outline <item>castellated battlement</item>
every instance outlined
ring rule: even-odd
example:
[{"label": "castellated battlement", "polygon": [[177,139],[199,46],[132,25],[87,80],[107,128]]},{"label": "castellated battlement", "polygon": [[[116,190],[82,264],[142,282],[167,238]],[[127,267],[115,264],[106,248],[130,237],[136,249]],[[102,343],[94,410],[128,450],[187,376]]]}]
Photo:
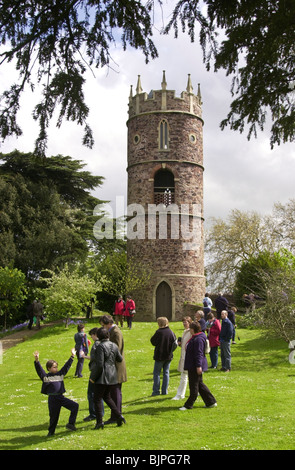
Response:
[{"label": "castellated battlement", "polygon": [[163,112],[169,113],[173,112],[182,113],[186,113],[202,119],[202,101],[199,83],[197,94],[194,94],[190,74],[188,76],[188,80],[186,90],[181,93],[179,97],[176,94],[175,90],[168,90],[165,74],[163,70],[163,77],[160,90],[151,90],[148,94],[143,91],[141,84],[141,79],[139,75],[136,89],[136,93],[133,97],[133,89],[131,88],[129,99],[129,119],[141,114],[147,114]]}]

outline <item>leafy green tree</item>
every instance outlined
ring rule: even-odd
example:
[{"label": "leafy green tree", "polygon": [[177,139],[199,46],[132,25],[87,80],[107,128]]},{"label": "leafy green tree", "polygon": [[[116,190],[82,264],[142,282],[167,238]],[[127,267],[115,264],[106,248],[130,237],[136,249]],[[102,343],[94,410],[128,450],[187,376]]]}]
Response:
[{"label": "leafy green tree", "polygon": [[206,231],[205,238],[206,266],[206,273],[209,286],[218,290],[223,290],[231,291],[235,282],[235,277],[242,264],[261,252],[266,250],[273,251],[273,241],[269,231],[264,222],[264,218],[256,212],[241,211],[233,208],[226,220],[219,218],[212,218],[211,224]]},{"label": "leafy green tree", "polygon": [[[42,89],[42,98],[33,111],[33,118],[39,122],[40,131],[36,143],[36,153],[46,155],[47,129],[54,113],[58,112],[57,123],[58,128],[64,119],[74,121],[84,127],[83,143],[91,147],[93,143],[93,135],[87,121],[89,110],[84,98],[83,89],[87,68],[111,65],[111,46],[120,38],[124,50],[129,46],[142,51],[147,60],[156,58],[158,54],[152,38],[152,32],[155,10],[164,8],[163,0],[149,0],[144,4],[139,0],[36,0],[32,2],[22,2],[18,0],[3,0],[0,4],[0,17],[1,63],[16,61],[16,68],[19,72],[19,80],[3,92],[0,107],[0,126],[2,140],[11,135],[21,135],[22,131],[17,121],[21,95],[28,85],[34,91],[38,83]],[[174,28],[176,37],[180,28],[187,30],[191,40],[195,40],[197,30],[204,53],[204,60],[209,69],[213,60],[215,70],[224,69],[228,75],[233,75],[232,89],[233,99],[228,117],[221,122],[222,129],[228,125],[234,130],[243,131],[249,125],[248,137],[257,133],[257,129],[264,129],[268,111],[272,119],[271,146],[294,140],[295,126],[294,90],[295,86],[294,57],[295,30],[294,25],[295,5],[293,0],[179,0],[176,4],[168,1],[164,7],[172,10],[164,13],[170,20],[163,30],[167,34]]]},{"label": "leafy green tree", "polygon": [[264,251],[252,256],[248,260],[243,262],[236,274],[236,277],[234,291],[234,295],[238,302],[242,300],[244,294],[253,293],[262,300],[265,301],[267,297],[268,284],[267,282],[268,276],[286,265],[288,258],[283,257],[281,252],[271,253],[267,251]]},{"label": "leafy green tree", "polygon": [[130,294],[143,287],[149,281],[151,273],[150,267],[135,263],[131,259],[127,259],[127,255],[126,252],[114,252],[105,258],[97,267],[98,272],[101,277],[101,285],[102,291],[115,296],[119,294],[123,295]]},{"label": "leafy green tree", "polygon": [[97,217],[93,217],[93,209],[100,201],[91,195],[90,190],[101,184],[103,178],[91,175],[88,171],[83,171],[84,164],[69,157],[57,156],[41,160],[32,154],[25,154],[15,151],[10,154],[1,156],[3,162],[0,168],[0,265],[4,266],[10,264],[26,273],[27,277],[33,279],[37,277],[42,269],[53,269],[61,268],[67,263],[74,263],[85,259],[88,254],[89,242],[93,237],[93,227]]},{"label": "leafy green tree", "polygon": [[0,18],[1,62],[16,60],[16,67],[20,75],[19,82],[12,85],[2,96],[0,120],[1,135],[3,139],[12,134],[21,135],[22,132],[16,120],[20,96],[27,85],[34,89],[37,82],[43,86],[42,100],[34,107],[33,118],[39,122],[40,132],[36,142],[36,153],[44,155],[46,151],[47,129],[56,109],[59,108],[57,123],[58,128],[64,119],[75,121],[84,127],[83,143],[89,147],[93,146],[93,134],[87,122],[89,109],[84,100],[83,86],[85,81],[84,75],[89,67],[108,66],[111,60],[110,47],[114,42],[120,30],[124,50],[128,45],[143,51],[147,59],[158,55],[151,39],[152,33],[152,20],[150,16],[153,2],[149,2],[144,6],[140,0],[51,0],[37,0],[33,2],[21,2],[17,0],[3,0],[0,4]]},{"label": "leafy green tree", "polygon": [[262,304],[258,304],[258,308],[253,309],[249,315],[251,322],[257,324],[271,334],[288,342],[295,339],[295,256],[284,248],[278,252],[272,254],[268,253],[262,253],[256,258],[252,259],[242,267],[240,274],[237,277],[237,292],[243,288],[254,293],[259,295],[263,300]]},{"label": "leafy green tree", "polygon": [[57,273],[50,272],[51,277],[42,279],[49,286],[40,292],[40,296],[41,296],[45,305],[45,313],[48,318],[65,318],[65,325],[67,328],[70,316],[80,316],[82,312],[91,301],[99,287],[97,283],[87,275],[81,275],[78,265],[74,270],[70,270],[67,265],[63,270]]},{"label": "leafy green tree", "polygon": [[[293,0],[217,0],[179,0],[175,8],[172,17],[165,30],[166,34],[173,28],[177,37],[180,24],[183,30],[187,30],[191,40],[195,41],[196,27],[200,28],[199,39],[204,51],[204,61],[209,69],[213,60],[215,72],[223,68],[228,75],[232,75],[232,96],[234,97],[229,114],[221,123],[222,130],[228,125],[231,129],[243,132],[249,123],[248,138],[257,134],[258,129],[264,130],[268,111],[272,119],[271,138],[271,147],[282,142],[293,141],[295,136],[295,64],[294,58],[295,30],[294,24],[295,4]],[[221,40],[217,41],[219,32]]]},{"label": "leafy green tree", "polygon": [[[98,238],[91,246],[91,254],[86,261],[85,266],[89,275],[100,283],[100,290],[97,294],[98,301],[101,308],[111,311],[114,301],[119,294],[123,295],[132,294],[145,285],[149,280],[151,273],[151,266],[144,265],[137,262],[133,262],[132,258],[127,257],[126,244],[123,227],[122,220],[118,219],[114,220],[104,216],[103,220],[108,222],[107,232],[110,238]],[[99,237],[105,233],[99,231]]]},{"label": "leafy green tree", "polygon": [[12,269],[6,266],[7,267],[0,267],[0,307],[4,314],[3,325],[5,330],[7,326],[7,320],[12,318],[15,313],[16,309],[23,305],[24,301],[27,296],[26,279],[24,274],[20,270],[16,269]]}]

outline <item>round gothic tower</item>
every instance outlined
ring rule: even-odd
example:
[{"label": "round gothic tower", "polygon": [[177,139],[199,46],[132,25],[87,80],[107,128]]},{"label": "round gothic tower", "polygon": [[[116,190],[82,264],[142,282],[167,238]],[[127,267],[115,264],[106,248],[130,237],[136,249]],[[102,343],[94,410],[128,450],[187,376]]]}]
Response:
[{"label": "round gothic tower", "polygon": [[195,96],[189,74],[186,91],[182,92],[180,97],[175,97],[175,91],[168,90],[164,71],[160,90],[153,90],[148,94],[143,92],[139,75],[135,95],[131,91],[129,100],[128,139],[128,218],[127,246],[128,262],[151,267],[152,275],[148,285],[132,293],[136,302],[137,319],[144,321],[154,320],[160,316],[166,316],[170,321],[180,320],[183,315],[185,302],[201,302],[205,291],[203,235],[203,127],[200,86]]}]

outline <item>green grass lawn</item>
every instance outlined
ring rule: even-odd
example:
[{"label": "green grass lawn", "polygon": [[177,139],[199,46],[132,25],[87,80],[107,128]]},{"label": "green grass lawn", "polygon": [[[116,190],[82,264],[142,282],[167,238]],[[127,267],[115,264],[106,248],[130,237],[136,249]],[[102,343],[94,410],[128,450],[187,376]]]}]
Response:
[{"label": "green grass lawn", "polygon": [[[157,323],[134,323],[133,330],[123,329],[128,380],[123,386],[123,411],[127,424],[119,428],[115,425],[110,425],[99,431],[94,430],[94,422],[84,423],[83,418],[88,415],[87,389],[88,379],[88,364],[85,360],[83,379],[74,378],[76,359],[65,380],[66,396],[77,401],[80,405],[76,433],[65,429],[69,414],[68,410],[62,409],[55,437],[47,438],[48,419],[47,396],[40,394],[41,382],[34,369],[33,352],[38,348],[43,368],[48,359],[56,359],[60,366],[69,358],[71,349],[74,345],[73,337],[77,326],[71,326],[67,329],[60,325],[43,329],[30,339],[8,350],[4,355],[0,370],[1,385],[0,390],[0,450],[31,450],[35,449],[54,450],[211,450],[274,450],[295,449],[294,437],[295,421],[295,366],[288,363],[288,345],[280,340],[266,340],[259,330],[239,330],[240,341],[232,347],[232,371],[226,374],[217,370],[209,370],[204,376],[204,381],[217,399],[218,408],[204,409],[202,400],[198,397],[193,410],[178,411],[185,401],[172,401],[179,383],[179,375],[177,371],[180,349],[175,352],[170,371],[169,395],[152,397],[153,348],[149,340],[157,327]],[[169,324],[177,337],[182,335],[182,322]],[[97,324],[88,322],[85,332]],[[105,420],[109,417],[111,411],[106,407]]]}]

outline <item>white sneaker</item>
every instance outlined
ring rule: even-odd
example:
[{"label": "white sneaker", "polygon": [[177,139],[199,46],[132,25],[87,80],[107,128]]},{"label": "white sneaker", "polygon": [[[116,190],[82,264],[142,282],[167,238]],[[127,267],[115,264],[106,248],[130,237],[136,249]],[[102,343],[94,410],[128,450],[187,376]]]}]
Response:
[{"label": "white sneaker", "polygon": [[184,407],[179,408],[179,410],[184,411],[184,410],[188,410],[188,408],[187,408],[183,406]]},{"label": "white sneaker", "polygon": [[180,397],[176,395],[176,396],[171,399],[174,400],[179,400],[182,398]]},{"label": "white sneaker", "polygon": [[210,408],[217,407],[217,403],[215,402],[214,404],[207,406],[205,404],[204,408]]}]

